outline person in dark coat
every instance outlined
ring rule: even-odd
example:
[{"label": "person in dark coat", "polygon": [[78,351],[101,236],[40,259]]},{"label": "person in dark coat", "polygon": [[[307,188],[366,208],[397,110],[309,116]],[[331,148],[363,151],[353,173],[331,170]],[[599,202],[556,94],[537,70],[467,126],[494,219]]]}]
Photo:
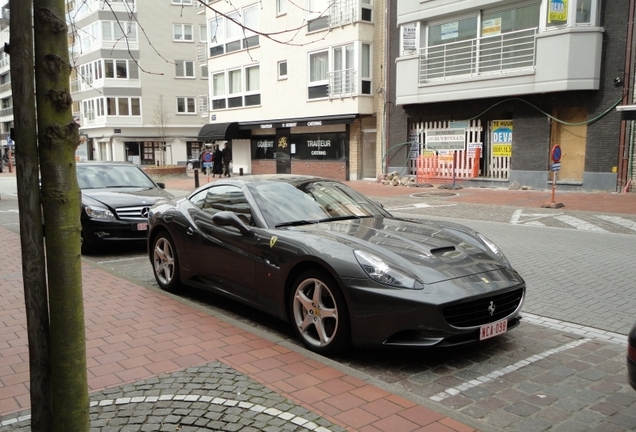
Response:
[{"label": "person in dark coat", "polygon": [[222,152],[223,157],[224,173],[225,177],[229,177],[231,176],[230,169],[230,164],[232,160],[232,153],[231,149],[227,143],[226,142],[224,148]]},{"label": "person in dark coat", "polygon": [[223,154],[217,145],[214,146],[213,157],[213,164],[212,171],[213,177],[212,175],[213,179],[217,173],[218,174],[220,179],[222,173],[223,167]]}]

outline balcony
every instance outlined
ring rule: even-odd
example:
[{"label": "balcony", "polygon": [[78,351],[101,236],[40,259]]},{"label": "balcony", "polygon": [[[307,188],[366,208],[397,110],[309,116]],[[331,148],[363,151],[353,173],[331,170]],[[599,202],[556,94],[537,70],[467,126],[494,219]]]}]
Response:
[{"label": "balcony", "polygon": [[11,82],[6,82],[8,83],[1,84],[0,87],[0,94],[3,93],[12,91]]},{"label": "balcony", "polygon": [[603,29],[599,27],[571,27],[541,32],[535,28],[424,48],[411,55],[405,55],[397,59],[397,104],[427,103],[457,100],[477,99],[485,97],[501,97],[528,94],[575,90],[595,90],[599,88]]},{"label": "balcony", "polygon": [[9,116],[13,116],[13,107],[10,107],[6,108],[0,109],[0,118]]},{"label": "balcony", "polygon": [[329,83],[328,90],[329,98],[335,98],[352,97],[356,95],[355,76],[355,69],[346,69],[344,70],[329,72]]}]

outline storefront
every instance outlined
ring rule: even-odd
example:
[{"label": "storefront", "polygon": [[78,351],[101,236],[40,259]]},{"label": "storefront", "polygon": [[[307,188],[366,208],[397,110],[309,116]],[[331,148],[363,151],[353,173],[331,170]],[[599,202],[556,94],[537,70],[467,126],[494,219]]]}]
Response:
[{"label": "storefront", "polygon": [[[233,168],[235,173],[242,168],[245,174],[287,174],[318,175],[343,181],[349,179],[349,155],[351,143],[351,126],[356,120],[356,114],[348,115],[269,121],[265,122],[239,122],[231,126],[205,125],[208,131],[214,129],[220,132],[213,134],[203,134],[203,129],[199,137],[209,142],[224,141],[230,143],[233,155]],[[223,130],[236,131],[224,134]]]}]

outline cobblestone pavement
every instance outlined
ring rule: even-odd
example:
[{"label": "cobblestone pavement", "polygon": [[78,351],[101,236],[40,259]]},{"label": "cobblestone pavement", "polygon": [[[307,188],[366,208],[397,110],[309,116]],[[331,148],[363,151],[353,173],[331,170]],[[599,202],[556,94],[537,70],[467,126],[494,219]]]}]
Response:
[{"label": "cobblestone pavement", "polygon": [[[305,409],[231,368],[219,362],[212,362],[207,365],[163,375],[122,387],[110,388],[105,391],[91,394],[90,399],[91,431],[115,432],[156,431],[202,432],[206,431],[277,432],[296,432],[312,430],[318,432],[344,432],[342,428]],[[1,423],[0,430],[5,431],[26,432],[30,430],[28,411],[24,411]]]}]

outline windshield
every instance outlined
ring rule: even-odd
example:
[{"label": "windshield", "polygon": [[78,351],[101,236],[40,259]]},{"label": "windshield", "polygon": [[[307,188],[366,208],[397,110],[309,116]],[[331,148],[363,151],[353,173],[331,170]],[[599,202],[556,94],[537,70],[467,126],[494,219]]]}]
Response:
[{"label": "windshield", "polygon": [[325,221],[371,217],[387,217],[391,215],[375,203],[353,189],[338,182],[324,181],[314,181],[295,185],[285,182],[272,181],[268,182],[256,182],[248,185],[261,211],[269,226],[298,225]]},{"label": "windshield", "polygon": [[148,176],[135,165],[77,165],[77,177],[80,189],[113,188],[154,188],[155,186]]}]

